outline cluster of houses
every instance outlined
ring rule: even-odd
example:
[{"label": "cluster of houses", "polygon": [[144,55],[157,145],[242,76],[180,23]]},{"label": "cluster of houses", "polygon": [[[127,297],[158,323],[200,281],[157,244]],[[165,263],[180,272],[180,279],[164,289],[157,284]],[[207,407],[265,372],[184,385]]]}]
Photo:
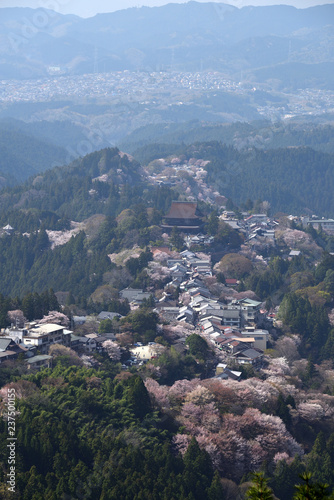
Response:
[{"label": "cluster of houses", "polygon": [[300,221],[304,227],[308,226],[312,226],[314,229],[318,230],[322,229],[325,232],[332,234],[334,233],[334,219],[330,219],[320,218],[316,215],[312,215],[311,217],[302,217],[301,216]]},{"label": "cluster of houses", "polygon": [[[261,363],[263,352],[267,347],[268,331],[256,328],[261,316],[260,309],[261,303],[249,298],[245,298],[224,303],[212,295],[205,284],[205,279],[212,276],[211,255],[204,253],[196,254],[189,249],[195,246],[205,247],[211,243],[210,237],[199,232],[203,226],[196,202],[172,202],[172,205],[162,224],[163,229],[170,232],[175,228],[185,233],[188,249],[180,253],[177,258],[169,257],[166,264],[169,270],[170,281],[166,285],[162,298],[155,303],[155,310],[163,320],[181,325],[187,323],[195,326],[198,333],[204,337],[231,363],[239,365],[247,363],[254,365]],[[92,333],[81,336],[73,335],[72,331],[58,324],[39,324],[34,322],[27,324],[21,329],[13,326],[3,331],[0,337],[0,363],[5,360],[18,358],[20,354],[26,359],[29,367],[50,366],[52,359],[48,352],[53,344],[60,344],[81,352],[90,353],[103,351],[103,343],[107,340],[116,340],[113,333],[102,335]],[[241,221],[232,218],[232,213],[224,212],[222,216],[225,221],[239,230],[243,231],[249,243],[255,245],[255,240],[275,242],[274,229],[277,223],[263,214],[252,215]],[[139,308],[143,301],[151,298],[151,293],[140,289],[127,288],[120,291],[120,298],[128,300],[132,309]],[[97,320],[120,318],[120,314],[109,312],[101,312]],[[172,290],[181,292],[181,302],[172,299]],[[237,286],[237,280],[226,280],[226,285],[232,287]],[[86,318],[74,317],[75,324],[84,323]],[[169,248],[162,248],[158,250],[170,255]]]},{"label": "cluster of houses", "polygon": [[50,346],[56,344],[61,344],[70,347],[71,343],[71,332],[66,329],[62,326],[57,324],[40,324],[34,322],[25,324],[23,329],[13,325],[10,327],[2,330],[0,340],[0,361],[1,363],[7,360],[15,360],[21,355],[21,359],[26,359],[29,368],[51,366],[52,358],[48,353]]},{"label": "cluster of houses", "polygon": [[[156,305],[155,310],[164,321],[194,324],[198,333],[204,337],[234,364],[260,364],[263,358],[263,352],[267,347],[267,342],[269,334],[267,330],[260,329],[256,326],[262,318],[261,307],[261,302],[247,298],[232,300],[227,304],[220,302],[218,298],[212,295],[204,282],[204,278],[212,275],[210,255],[205,258],[202,253],[200,258],[193,252],[186,250],[180,253],[180,258],[167,260],[167,264],[171,272],[171,281],[164,286],[166,291]],[[177,288],[181,293],[181,301],[171,300],[169,290]]]},{"label": "cluster of houses", "polygon": [[[240,365],[245,364],[260,365],[263,358],[263,353],[266,349],[269,334],[267,330],[256,328],[263,318],[261,310],[261,302],[249,298],[235,299],[226,304],[222,302],[210,292],[205,283],[205,278],[212,276],[211,256],[203,253],[197,254],[189,250],[185,250],[179,254],[178,258],[167,258],[166,263],[170,273],[170,277],[160,300],[156,301],[154,311],[158,313],[162,322],[168,322],[182,327],[185,323],[196,326],[196,332],[201,335],[232,365]],[[120,292],[120,297],[129,299],[131,310],[139,307],[145,299],[150,298],[150,293],[140,289],[126,288]],[[168,255],[170,249],[163,247],[155,248],[153,253],[161,252]],[[177,289],[180,293],[178,300],[173,299],[173,293]],[[238,283],[231,279],[227,285],[233,287]],[[228,373],[228,367],[223,373]]]},{"label": "cluster of houses", "polygon": [[245,237],[245,241],[248,245],[256,250],[256,248],[272,247],[276,245],[275,232],[279,224],[275,219],[271,218],[265,214],[254,214],[250,215],[246,213],[243,220],[235,219],[235,212],[224,211],[220,217],[221,220],[228,224],[234,229],[243,233]]},{"label": "cluster of houses", "polygon": [[[70,348],[80,353],[104,352],[103,343],[107,340],[116,340],[113,333],[102,334],[92,333],[81,336],[74,335],[72,331],[61,325],[52,323],[40,324],[36,322],[25,323],[23,329],[13,325],[1,331],[0,340],[0,364],[8,360],[24,359],[29,369],[34,368],[50,367],[52,364],[52,357],[49,353],[50,347],[57,344]],[[115,313],[102,312],[99,316],[103,319],[110,314],[115,316]]]},{"label": "cluster of houses", "polygon": [[248,217],[245,221],[245,225],[247,233],[247,244],[253,248],[260,247],[260,248],[267,247],[267,248],[272,247],[276,245],[275,235],[275,231],[279,223],[273,219],[269,218],[264,214],[255,214]]}]

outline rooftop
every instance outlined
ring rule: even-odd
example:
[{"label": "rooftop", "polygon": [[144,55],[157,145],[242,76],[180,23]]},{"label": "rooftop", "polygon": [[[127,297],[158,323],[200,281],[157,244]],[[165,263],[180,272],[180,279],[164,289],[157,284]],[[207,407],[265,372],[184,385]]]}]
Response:
[{"label": "rooftop", "polygon": [[36,355],[38,356],[34,356],[27,360],[28,365],[29,364],[32,364],[48,360],[52,359],[52,356],[48,355]]},{"label": "rooftop", "polygon": [[64,330],[64,327],[60,325],[56,324],[48,323],[50,324],[37,325],[34,327],[28,330],[28,336],[41,336],[60,331]]},{"label": "rooftop", "polygon": [[0,338],[0,352],[2,352],[6,351],[8,347],[13,341],[11,338]]},{"label": "rooftop", "polygon": [[197,219],[198,217],[196,214],[197,207],[197,203],[191,202],[172,202],[172,204],[168,214],[167,213],[166,218]]}]

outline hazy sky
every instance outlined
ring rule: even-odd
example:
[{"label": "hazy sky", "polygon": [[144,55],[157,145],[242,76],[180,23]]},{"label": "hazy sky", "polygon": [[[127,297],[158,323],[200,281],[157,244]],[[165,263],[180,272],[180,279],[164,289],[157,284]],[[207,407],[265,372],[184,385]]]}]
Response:
[{"label": "hazy sky", "polygon": [[[64,14],[72,13],[84,17],[88,17],[93,16],[97,13],[113,12],[114,11],[131,7],[140,7],[144,5],[152,7],[164,5],[169,3],[185,3],[185,0],[175,0],[171,2],[167,0],[86,0],[0,0],[0,7],[27,7],[38,8],[40,7],[49,8]],[[334,3],[334,0],[242,0],[227,0],[219,3],[223,3],[232,5],[237,7],[241,7],[247,5],[268,5],[283,4],[292,5],[299,8],[303,8],[318,5]],[[214,1],[216,0],[201,0],[201,2]]]}]

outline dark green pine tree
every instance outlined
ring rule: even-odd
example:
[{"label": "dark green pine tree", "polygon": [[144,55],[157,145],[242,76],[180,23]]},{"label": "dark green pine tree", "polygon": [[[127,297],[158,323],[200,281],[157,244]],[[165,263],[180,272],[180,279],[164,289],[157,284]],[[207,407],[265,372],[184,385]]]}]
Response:
[{"label": "dark green pine tree", "polygon": [[35,246],[35,252],[37,255],[42,252],[48,248],[49,248],[50,244],[46,231],[43,227],[38,231]]},{"label": "dark green pine tree", "polygon": [[177,251],[181,251],[184,246],[184,241],[180,233],[179,229],[177,227],[173,227],[170,238],[170,241],[173,246]]},{"label": "dark green pine tree", "polygon": [[26,487],[25,485],[24,492],[22,498],[24,500],[43,500],[43,493],[42,493],[44,489],[43,484],[43,477],[37,473],[37,469],[36,466],[32,466],[28,473],[26,474],[27,478]]},{"label": "dark green pine tree", "polygon": [[222,500],[224,497],[224,495],[220,478],[218,471],[215,471],[213,479],[210,486],[207,490],[207,497],[206,495],[207,500]]},{"label": "dark green pine tree", "polygon": [[280,394],[278,398],[277,404],[278,404],[276,412],[276,415],[280,417],[283,421],[287,427],[291,425],[291,418],[288,406],[282,395]]},{"label": "dark green pine tree", "polygon": [[291,499],[294,493],[295,489],[295,484],[298,483],[300,474],[304,471],[304,466],[301,461],[298,455],[290,465],[288,465],[285,460],[279,461],[275,469],[272,482],[272,486],[275,494],[279,499]]},{"label": "dark green pine tree", "polygon": [[60,309],[58,300],[52,288],[50,288],[48,292],[48,298],[49,302],[48,303],[48,310],[51,311],[51,310],[55,311],[59,311]]},{"label": "dark green pine tree", "polygon": [[308,359],[308,362],[306,368],[305,379],[308,381],[312,381],[312,379],[316,376],[317,372],[314,364],[312,360],[312,356],[310,355]]},{"label": "dark green pine tree", "polygon": [[293,500],[329,500],[334,497],[328,495],[328,485],[316,482],[317,483],[311,483],[312,474],[308,472],[303,473],[299,476],[303,480],[303,484],[296,485],[296,492],[293,497]]},{"label": "dark green pine tree", "polygon": [[30,321],[34,319],[34,301],[33,294],[29,293],[23,298],[22,303],[22,310],[24,314],[25,317]]},{"label": "dark green pine tree", "polygon": [[246,494],[246,498],[250,500],[274,500],[274,496],[272,491],[267,485],[267,480],[262,473],[253,473],[253,483],[251,487],[247,490]]},{"label": "dark green pine tree", "polygon": [[209,235],[215,236],[217,234],[219,225],[219,220],[218,216],[216,212],[213,212],[209,215],[206,227],[206,229]]},{"label": "dark green pine tree", "polygon": [[151,404],[148,392],[142,380],[139,376],[133,376],[129,381],[129,389],[127,394],[128,400],[133,410],[136,417],[141,419],[145,417],[145,415],[151,411]]},{"label": "dark green pine tree", "polygon": [[185,468],[183,477],[189,494],[193,494],[195,498],[199,500],[206,497],[206,491],[211,485],[213,477],[213,471],[211,461],[209,455],[205,450],[201,450],[195,438],[193,437],[190,442],[187,451],[184,456],[184,462]]}]

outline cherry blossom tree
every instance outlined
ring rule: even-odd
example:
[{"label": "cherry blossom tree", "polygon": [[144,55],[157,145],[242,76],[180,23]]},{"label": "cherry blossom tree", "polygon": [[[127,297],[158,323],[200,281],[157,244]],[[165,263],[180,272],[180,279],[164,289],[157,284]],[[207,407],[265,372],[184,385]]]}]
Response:
[{"label": "cherry blossom tree", "polygon": [[170,387],[169,392],[169,397],[171,404],[180,404],[183,400],[187,393],[191,392],[198,385],[200,381],[200,380],[196,378],[189,381],[190,380],[179,380],[177,381]]},{"label": "cherry blossom tree", "polygon": [[191,301],[191,297],[189,293],[187,292],[183,292],[185,293],[180,294],[178,299],[180,303],[181,303],[185,306],[187,306],[189,305]]},{"label": "cherry blossom tree", "polygon": [[214,398],[213,394],[205,387],[201,385],[198,385],[194,390],[187,394],[185,398],[185,402],[192,403],[196,405],[202,406],[212,402]]},{"label": "cherry blossom tree", "polygon": [[279,461],[285,461],[286,463],[290,463],[292,460],[286,452],[279,452],[277,453],[276,453],[273,460],[276,465]]},{"label": "cherry blossom tree", "polygon": [[111,360],[116,362],[120,361],[121,357],[121,350],[118,344],[119,343],[114,342],[110,340],[107,340],[102,343],[102,346],[106,351],[108,355]]},{"label": "cherry blossom tree", "polygon": [[246,290],[248,291],[238,292],[235,296],[235,297],[237,300],[241,300],[245,298],[247,298],[253,300],[259,300],[259,298],[255,293],[255,292],[251,290]]},{"label": "cherry blossom tree", "polygon": [[8,395],[8,389],[15,389],[15,398],[19,399],[28,397],[34,394],[39,391],[38,387],[32,382],[22,379],[17,382],[13,382],[4,386],[0,390],[0,397],[5,401],[7,401]]},{"label": "cherry blossom tree", "polygon": [[279,376],[290,375],[291,371],[289,366],[288,361],[285,357],[273,358],[269,358],[268,356],[268,367],[264,370],[263,371],[269,376]]},{"label": "cherry blossom tree", "polygon": [[281,356],[283,356],[290,362],[291,362],[301,358],[298,352],[298,347],[301,341],[300,337],[296,335],[291,336],[286,336],[279,338],[275,345],[275,348]]},{"label": "cherry blossom tree", "polygon": [[132,333],[127,331],[125,332],[120,334],[116,334],[116,337],[117,341],[121,347],[124,347],[128,345],[132,345],[134,341],[134,337]]},{"label": "cherry blossom tree", "polygon": [[[291,461],[295,455],[303,455],[303,449],[292,437],[280,417],[262,413],[263,406],[275,408],[279,394],[289,395],[291,389],[297,390],[294,386],[290,386],[282,375],[276,384],[254,378],[238,382],[234,381],[210,380],[201,381],[197,379],[176,381],[171,387],[160,386],[156,380],[148,379],[144,383],[155,404],[161,410],[173,411],[177,422],[185,431],[176,435],[173,440],[174,449],[183,455],[188,447],[191,436],[195,437],[200,447],[208,452],[215,468],[227,478],[239,481],[244,474],[260,469],[264,461],[273,465],[281,460]],[[304,401],[299,401],[297,409],[292,417],[296,422],[301,416],[309,418],[309,414],[321,418],[332,415],[334,397],[327,395],[316,400],[303,393]],[[286,359],[279,362],[286,366]],[[284,386],[279,385],[282,379]]]},{"label": "cherry blossom tree", "polygon": [[328,314],[329,320],[331,325],[334,326],[334,309],[331,309],[329,313]]},{"label": "cherry blossom tree", "polygon": [[147,270],[149,276],[152,281],[154,282],[163,280],[171,276],[171,272],[169,268],[160,264],[161,263],[155,262],[154,261],[149,263]]},{"label": "cherry blossom tree", "polygon": [[65,245],[69,240],[70,242],[71,237],[76,235],[80,230],[80,226],[75,228],[67,231],[60,231],[46,230],[47,235],[49,240],[51,244],[51,249],[55,248],[57,246]]},{"label": "cherry blossom tree", "polygon": [[294,249],[300,250],[306,253],[312,253],[316,258],[320,258],[323,252],[321,248],[317,245],[309,234],[299,230],[293,229],[286,229],[283,231],[277,231],[276,236],[278,240],[284,242],[289,248]]},{"label": "cherry blossom tree", "polygon": [[208,388],[211,393],[214,394],[215,400],[218,406],[221,410],[229,408],[237,401],[237,396],[235,392],[226,384],[222,380],[214,379],[207,379],[202,382],[203,385]]},{"label": "cherry blossom tree", "polygon": [[17,310],[8,311],[8,318],[10,322],[10,323],[19,328],[23,328],[25,323],[27,322],[27,319],[26,319],[22,310],[17,309]]},{"label": "cherry blossom tree", "polygon": [[332,397],[331,405],[327,403],[323,400],[319,399],[315,400],[311,400],[303,402],[297,405],[297,409],[299,416],[311,423],[324,419],[326,417],[333,417],[334,413],[334,407],[333,403],[334,398]]},{"label": "cherry blossom tree", "polygon": [[167,341],[172,342],[179,338],[182,338],[188,335],[194,331],[194,326],[186,323],[182,323],[182,324],[179,323],[175,325],[165,325],[162,327],[162,331],[160,333]]},{"label": "cherry blossom tree", "polygon": [[91,356],[85,355],[85,354],[81,356],[81,358],[83,365],[90,368],[95,366],[96,364],[96,360]]},{"label": "cherry blossom tree", "polygon": [[188,446],[190,442],[191,438],[189,435],[183,434],[177,434],[172,438],[172,442],[173,446],[176,450],[178,452],[183,456],[187,450]]},{"label": "cherry blossom tree", "polygon": [[161,386],[158,382],[151,378],[147,378],[145,381],[145,386],[149,393],[151,398],[155,404],[161,408],[169,408],[170,404],[168,396],[168,386]]},{"label": "cherry blossom tree", "polygon": [[169,258],[171,258],[169,254],[165,252],[161,251],[159,252],[154,253],[154,261],[161,263],[165,263]]},{"label": "cherry blossom tree", "polygon": [[42,319],[41,319],[39,323],[42,324],[46,324],[51,323],[61,325],[67,327],[69,326],[70,322],[68,317],[64,314],[60,312],[56,311],[50,311],[48,315],[44,315]]},{"label": "cherry blossom tree", "polygon": [[49,353],[53,358],[61,357],[66,358],[69,365],[82,365],[83,363],[81,359],[77,353],[73,350],[61,344],[52,344],[54,345],[50,346]]}]

